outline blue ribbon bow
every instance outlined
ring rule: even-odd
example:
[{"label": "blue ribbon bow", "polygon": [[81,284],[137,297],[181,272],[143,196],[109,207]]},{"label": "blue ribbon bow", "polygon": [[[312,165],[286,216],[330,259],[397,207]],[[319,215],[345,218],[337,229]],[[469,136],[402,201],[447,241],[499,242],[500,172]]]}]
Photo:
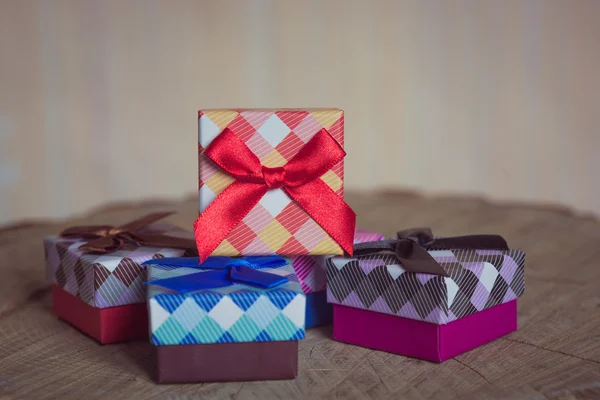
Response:
[{"label": "blue ribbon bow", "polygon": [[289,282],[288,278],[258,270],[262,268],[276,268],[287,264],[286,259],[278,256],[253,256],[239,258],[221,257],[209,257],[204,263],[200,263],[198,257],[181,257],[165,258],[145,261],[142,265],[157,265],[203,269],[209,271],[187,275],[150,281],[145,283],[160,286],[183,293],[199,290],[224,287],[239,283],[265,288],[273,288]]}]

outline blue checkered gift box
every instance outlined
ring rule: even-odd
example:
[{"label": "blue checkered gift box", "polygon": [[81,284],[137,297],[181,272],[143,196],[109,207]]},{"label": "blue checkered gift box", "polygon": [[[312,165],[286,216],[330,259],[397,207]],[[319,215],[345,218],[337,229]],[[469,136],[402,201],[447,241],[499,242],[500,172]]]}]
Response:
[{"label": "blue checkered gift box", "polygon": [[[261,268],[262,272],[288,277],[288,283],[270,289],[254,287],[238,283],[224,287],[205,289],[182,293],[152,284],[148,286],[148,300],[151,341],[155,346],[172,345],[300,340],[305,337],[305,298],[291,263],[275,268]],[[202,273],[203,269],[147,264],[148,281],[170,278]]]}]

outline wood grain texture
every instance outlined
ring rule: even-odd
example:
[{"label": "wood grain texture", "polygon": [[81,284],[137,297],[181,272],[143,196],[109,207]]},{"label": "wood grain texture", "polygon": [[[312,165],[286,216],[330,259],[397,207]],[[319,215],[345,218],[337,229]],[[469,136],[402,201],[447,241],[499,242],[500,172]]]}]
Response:
[{"label": "wood grain texture", "polygon": [[374,195],[350,194],[348,200],[357,212],[359,226],[391,235],[400,228],[428,225],[439,235],[494,232],[504,235],[512,246],[527,251],[525,295],[519,301],[519,331],[439,365],[331,341],[331,327],[309,330],[306,339],[300,343],[299,376],[292,381],[185,385],[156,385],[151,378],[153,363],[150,343],[140,342],[101,346],[51,314],[51,298],[44,272],[42,237],[71,225],[85,223],[120,223],[151,211],[175,209],[180,213],[168,219],[183,227],[190,226],[197,210],[194,198],[178,203],[116,205],[79,218],[55,223],[29,223],[0,231],[0,399],[55,399],[197,399],[201,398],[234,399],[294,399],[299,398],[388,399],[596,399],[600,398],[600,270],[597,266],[600,255],[600,222],[562,210],[536,208],[518,205],[500,205],[473,198],[427,198],[405,193],[381,193]]}]

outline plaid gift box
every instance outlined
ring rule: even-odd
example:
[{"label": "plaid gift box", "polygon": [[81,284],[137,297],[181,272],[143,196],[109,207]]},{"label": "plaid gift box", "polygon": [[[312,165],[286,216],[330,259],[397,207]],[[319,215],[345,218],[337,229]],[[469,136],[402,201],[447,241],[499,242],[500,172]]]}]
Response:
[{"label": "plaid gift box", "polygon": [[[332,146],[343,148],[344,115],[342,110],[335,109],[283,110],[253,110],[249,109],[225,110],[207,110],[199,112],[199,208],[201,216],[217,202],[222,201],[221,197],[237,180],[217,165],[207,154],[207,148],[225,131],[235,136],[235,142],[241,141],[241,148],[250,152],[265,170],[276,171],[280,168],[284,168],[314,139],[320,135],[326,136]],[[327,218],[320,217],[319,222],[296,201],[292,200],[284,189],[270,183],[271,178],[264,175],[270,190],[244,215],[234,221],[231,230],[227,229],[217,235],[206,230],[223,223],[221,219],[204,225],[196,234],[202,237],[202,243],[209,237],[218,237],[219,242],[214,246],[207,246],[207,251],[212,255],[230,256],[271,254],[294,255],[342,255],[345,247],[334,239],[325,224]],[[352,232],[354,228],[353,212],[343,203],[344,175],[343,152],[341,157],[315,180],[322,192],[331,192],[327,202],[332,204],[331,199],[336,200],[333,211],[337,211],[341,207],[353,224],[347,228]],[[325,202],[321,197],[315,193],[315,201]],[[202,249],[199,245],[199,250],[202,259]],[[336,205],[341,202],[344,207]],[[351,252],[351,237],[349,246]]]},{"label": "plaid gift box", "polygon": [[284,266],[259,269],[265,273],[287,278],[287,283],[273,288],[261,288],[238,283],[223,287],[204,288],[182,293],[159,285],[156,281],[172,278],[202,274],[207,271],[195,268],[147,263],[149,286],[147,295],[150,320],[151,343],[156,347],[158,362],[158,381],[162,383],[279,379],[293,378],[297,373],[297,362],[298,340],[303,339],[305,334],[304,319],[305,299],[291,264],[288,259]]},{"label": "plaid gift box", "polygon": [[[524,265],[525,255],[521,250],[448,249],[444,250],[428,250],[429,255],[446,272],[446,276],[408,271],[395,254],[373,254],[349,258],[337,257],[329,259],[327,265],[327,300],[334,305],[334,338],[355,343],[362,343],[371,348],[377,340],[381,349],[435,361],[443,360],[510,332],[516,329],[516,299],[524,293]],[[396,333],[404,332],[411,336],[404,341],[404,346],[392,343],[389,339],[379,337],[376,332],[383,329]],[[360,323],[370,324],[371,328],[360,331]],[[422,342],[431,332],[432,343]],[[468,326],[477,326],[476,330],[464,328]],[[415,343],[416,336],[421,338],[421,342]],[[460,340],[452,334],[460,335]],[[454,343],[459,347],[451,348]]]},{"label": "plaid gift box", "polygon": [[[325,277],[326,261],[332,256],[296,256],[292,258],[292,263],[303,291],[306,295],[306,329],[318,326],[330,324],[333,317],[333,310],[331,305],[327,303],[325,290],[326,284],[326,275]],[[384,239],[384,236],[377,233],[370,232],[362,229],[355,229],[354,243],[359,243]]]},{"label": "plaid gift box", "polygon": [[[145,269],[141,264],[147,260],[165,257],[181,256],[186,254],[186,250],[173,248],[141,247],[132,244],[118,250],[101,254],[84,252],[80,247],[90,241],[81,237],[48,236],[44,240],[47,279],[53,284],[53,310],[61,318],[102,343],[109,343],[137,339],[143,339],[148,337],[147,329],[143,328],[146,324],[147,318],[145,288],[143,284],[145,277]],[[174,226],[154,224],[139,231],[146,233],[156,233],[193,240],[192,234]]]}]

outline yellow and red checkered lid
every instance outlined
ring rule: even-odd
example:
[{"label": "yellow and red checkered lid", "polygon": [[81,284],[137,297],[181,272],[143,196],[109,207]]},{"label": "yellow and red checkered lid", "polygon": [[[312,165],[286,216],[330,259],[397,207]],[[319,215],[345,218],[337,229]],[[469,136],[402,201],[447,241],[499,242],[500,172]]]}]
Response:
[{"label": "yellow and red checkered lid", "polygon": [[[233,132],[258,158],[263,166],[272,168],[283,166],[294,157],[317,132],[324,129],[343,147],[344,113],[339,109],[215,109],[198,111],[199,163],[199,212],[203,212],[223,190],[236,180],[221,169],[203,154],[206,147],[226,128]],[[224,239],[211,255],[227,256],[272,254],[291,255],[334,255],[343,254],[343,250],[316,221],[312,218],[281,189],[269,190],[261,200]],[[339,196],[343,198],[343,159],[319,178]]]}]

